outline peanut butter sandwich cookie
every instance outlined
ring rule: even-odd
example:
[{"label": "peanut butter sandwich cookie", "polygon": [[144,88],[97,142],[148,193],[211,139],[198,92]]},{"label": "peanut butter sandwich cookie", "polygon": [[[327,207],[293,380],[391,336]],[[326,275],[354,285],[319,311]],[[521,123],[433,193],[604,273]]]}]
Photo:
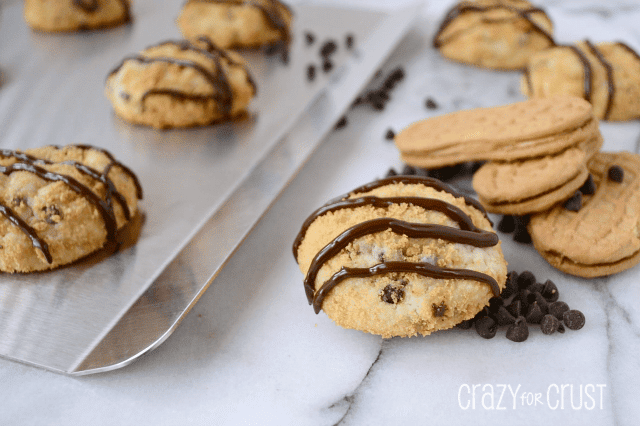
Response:
[{"label": "peanut butter sandwich cookie", "polygon": [[309,302],[317,313],[322,309],[338,325],[380,335],[384,337],[426,335],[438,330],[450,328],[475,316],[505,285],[507,269],[498,238],[482,207],[477,201],[459,194],[449,186],[433,178],[410,176],[395,176],[365,185],[335,199],[314,212],[304,223],[294,243],[293,252],[301,270],[305,274],[304,287]]},{"label": "peanut butter sandwich cookie", "polygon": [[276,0],[187,0],[176,22],[184,37],[190,40],[196,40],[202,36],[208,37],[217,45],[223,48],[252,48],[269,45],[273,46],[278,45],[287,46],[291,40],[290,28],[293,17],[292,11],[284,4]]},{"label": "peanut butter sandwich cookie", "polygon": [[597,277],[617,273],[630,268],[640,262],[640,186],[640,155],[626,152],[613,153],[601,152],[593,156],[587,165],[592,177],[590,185],[581,192],[580,200],[570,209],[562,205],[558,205],[547,211],[532,215],[528,227],[535,248],[551,265],[568,274],[584,277]]},{"label": "peanut butter sandwich cookie", "polygon": [[524,95],[530,97],[545,97],[563,94],[581,97],[592,103],[595,117],[603,120],[620,121],[640,118],[640,56],[630,47],[622,42],[593,44],[587,40],[573,45],[557,46],[537,53],[529,59],[522,81],[521,88]]},{"label": "peanut butter sandwich cookie", "polygon": [[130,21],[130,0],[24,0],[24,19],[30,27],[36,30],[50,32],[68,32],[107,28],[117,26]]},{"label": "peanut butter sandwich cookie", "polygon": [[454,6],[447,14],[433,39],[433,45],[444,56],[455,61],[493,69],[524,69],[529,57],[535,53],[554,45],[552,22],[543,10],[524,0],[463,0]]},{"label": "peanut butter sandwich cookie", "polygon": [[246,113],[246,108],[256,92],[256,88],[242,58],[237,54],[220,49],[204,36],[195,42],[183,41],[168,41],[145,49],[137,56],[125,58],[121,64],[108,75],[105,93],[111,102],[117,115],[130,122],[160,128],[188,127],[208,124],[235,118]]},{"label": "peanut butter sandwich cookie", "polygon": [[124,227],[138,212],[137,200],[142,198],[142,190],[134,173],[116,160],[107,152],[99,148],[79,145],[70,145],[63,147],[50,146],[23,151],[0,150],[0,270],[6,272],[28,272],[48,270],[68,264],[116,243],[116,232]]}]

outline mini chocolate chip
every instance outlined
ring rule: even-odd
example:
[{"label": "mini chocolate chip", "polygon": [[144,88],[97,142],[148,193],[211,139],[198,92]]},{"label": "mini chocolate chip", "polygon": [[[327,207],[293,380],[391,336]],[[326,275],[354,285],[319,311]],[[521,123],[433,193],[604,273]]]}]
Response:
[{"label": "mini chocolate chip", "polygon": [[305,39],[306,43],[308,46],[313,44],[315,41],[315,36],[310,32],[305,32]]},{"label": "mini chocolate chip", "polygon": [[549,313],[549,314],[553,315],[560,320],[563,319],[563,314],[567,311],[569,310],[569,306],[564,302],[560,301],[557,301],[552,303],[548,305]]},{"label": "mini chocolate chip", "polygon": [[435,317],[443,317],[447,309],[447,307],[444,302],[441,302],[439,306],[434,303],[432,305],[433,313]]},{"label": "mini chocolate chip", "polygon": [[556,302],[559,298],[559,292],[554,282],[550,280],[548,280],[544,283],[543,287],[543,291],[541,293],[544,298],[549,302]]},{"label": "mini chocolate chip", "polygon": [[571,330],[578,330],[582,328],[585,324],[585,316],[581,311],[577,310],[571,310],[564,312],[563,317],[564,324]]},{"label": "mini chocolate chip", "polygon": [[316,73],[316,69],[315,65],[311,64],[307,66],[307,80],[309,81],[313,81],[315,78]]},{"label": "mini chocolate chip", "polygon": [[562,322],[559,321],[557,331],[558,332],[562,334],[565,333],[565,328]]},{"label": "mini chocolate chip", "polygon": [[533,302],[529,307],[528,312],[526,318],[527,322],[531,324],[539,324],[543,318],[544,317],[544,313],[540,307],[537,303],[538,302]]},{"label": "mini chocolate chip", "polygon": [[509,297],[517,292],[517,285],[518,275],[516,271],[512,271],[507,274],[506,284],[505,282],[505,287],[502,291],[501,296],[504,299],[508,299]]},{"label": "mini chocolate chip", "polygon": [[531,293],[540,293],[542,292],[544,287],[543,284],[537,283],[538,282],[531,284],[528,288]]},{"label": "mini chocolate chip", "polygon": [[405,165],[402,171],[402,175],[415,175],[416,173],[416,168],[412,166],[408,165]]},{"label": "mini chocolate chip", "polygon": [[532,285],[536,283],[536,278],[534,274],[530,271],[525,271],[521,273],[520,273],[518,277],[518,281],[517,281],[519,290],[520,289],[527,289]]},{"label": "mini chocolate chip", "polygon": [[346,126],[347,124],[347,120],[346,116],[344,116],[336,123],[335,128],[336,129],[340,129]]},{"label": "mini chocolate chip", "polygon": [[478,334],[482,337],[486,339],[490,339],[494,337],[497,331],[497,325],[495,321],[491,318],[486,316],[480,318],[475,321],[475,327]]},{"label": "mini chocolate chip", "polygon": [[515,323],[509,326],[506,333],[506,337],[510,340],[516,342],[523,342],[528,338],[529,334],[528,326],[524,317],[521,316],[516,319]]},{"label": "mini chocolate chip", "polygon": [[331,61],[327,60],[324,60],[322,68],[325,73],[326,73],[332,70],[333,67],[333,63]]},{"label": "mini chocolate chip", "polygon": [[541,320],[540,325],[542,333],[546,335],[550,335],[557,331],[560,324],[559,320],[554,316],[550,314],[546,314]]},{"label": "mini chocolate chip", "polygon": [[320,55],[325,58],[329,57],[331,55],[336,51],[338,46],[337,45],[334,40],[329,40],[321,47],[320,51]]},{"label": "mini chocolate chip", "polygon": [[463,321],[456,325],[456,328],[464,330],[466,330],[470,329],[473,325],[474,324],[473,320],[463,320]]},{"label": "mini chocolate chip", "polygon": [[391,304],[395,304],[400,303],[403,299],[405,295],[404,289],[393,284],[389,284],[384,288],[382,293],[381,298],[384,302]]},{"label": "mini chocolate chip", "polygon": [[512,324],[515,322],[516,318],[503,306],[501,306],[498,310],[496,314],[492,315],[497,324],[501,326]]},{"label": "mini chocolate chip", "polygon": [[548,308],[549,302],[539,293],[537,292],[532,294],[536,295],[535,296],[535,301],[538,305],[544,314],[548,314]]},{"label": "mini chocolate chip", "polygon": [[345,40],[347,49],[352,49],[352,48],[354,45],[354,41],[355,39],[353,34],[347,34],[346,38]]},{"label": "mini chocolate chip", "polygon": [[394,168],[390,168],[387,172],[386,177],[396,176],[398,174],[395,170]]},{"label": "mini chocolate chip", "polygon": [[389,140],[393,140],[395,136],[395,134],[393,130],[392,129],[388,129],[385,135],[385,139]]},{"label": "mini chocolate chip", "polygon": [[595,193],[596,188],[595,183],[591,174],[590,173],[587,179],[581,188],[579,189],[582,194],[587,195],[591,195]]},{"label": "mini chocolate chip", "polygon": [[523,310],[527,309],[529,305],[529,300],[528,298],[530,294],[531,294],[529,290],[525,288],[526,289],[520,289],[517,296],[517,299],[521,301],[521,305]]},{"label": "mini chocolate chip", "polygon": [[438,108],[438,106],[435,101],[431,98],[427,98],[425,102],[425,105],[427,109],[433,110]]},{"label": "mini chocolate chip", "polygon": [[621,167],[617,165],[612,165],[608,170],[608,179],[615,182],[619,183],[623,182],[624,176],[624,171]]},{"label": "mini chocolate chip", "polygon": [[515,226],[514,233],[513,237],[514,241],[527,244],[531,244],[531,238],[529,232],[528,234],[527,225],[529,221],[529,215],[525,216],[514,216]]},{"label": "mini chocolate chip", "polygon": [[582,194],[579,190],[577,191],[576,191],[572,197],[565,201],[563,205],[566,210],[572,211],[576,212],[580,210],[582,206]]},{"label": "mini chocolate chip", "polygon": [[497,313],[500,307],[504,305],[504,300],[498,297],[492,297],[489,301],[489,312],[493,314]]},{"label": "mini chocolate chip", "polygon": [[506,307],[508,308],[506,308],[511,315],[516,318],[520,316],[522,311],[522,305],[520,300],[513,300],[511,304]]},{"label": "mini chocolate chip", "polygon": [[509,215],[504,215],[501,219],[497,227],[498,231],[505,233],[512,233],[515,229],[515,221],[513,216]]}]

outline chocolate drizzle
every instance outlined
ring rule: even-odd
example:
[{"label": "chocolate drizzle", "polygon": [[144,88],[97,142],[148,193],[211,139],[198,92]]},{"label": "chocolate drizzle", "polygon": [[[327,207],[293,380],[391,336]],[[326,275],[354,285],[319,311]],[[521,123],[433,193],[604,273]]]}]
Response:
[{"label": "chocolate drizzle", "polygon": [[[316,314],[320,311],[325,297],[335,286],[346,278],[365,277],[399,272],[412,273],[440,279],[468,279],[488,284],[495,295],[499,295],[500,289],[495,279],[485,274],[473,270],[444,268],[425,262],[401,262],[393,261],[385,262],[383,257],[380,263],[368,268],[352,268],[344,267],[323,284],[319,290],[315,292],[315,280],[320,269],[325,263],[358,238],[387,230],[413,238],[430,238],[479,247],[490,247],[498,244],[498,238],[495,233],[482,230],[475,226],[468,215],[459,208],[439,199],[416,197],[397,197],[381,198],[374,196],[364,196],[356,198],[348,198],[348,194],[331,201],[310,215],[303,225],[294,242],[293,250],[296,261],[298,249],[311,223],[317,218],[329,212],[369,205],[380,208],[386,208],[394,204],[408,203],[429,210],[441,212],[457,223],[460,228],[439,225],[407,222],[397,219],[385,217],[362,222],[347,229],[320,250],[312,260],[304,282],[305,292],[309,303],[313,304]],[[411,176],[397,176],[369,183],[349,193],[355,195],[386,185],[397,183],[421,184],[459,197],[448,185],[431,178]],[[473,205],[478,203],[465,197],[467,204]],[[480,206],[479,211],[486,213]]]},{"label": "chocolate drizzle", "polygon": [[583,67],[584,79],[584,86],[583,93],[584,99],[591,103],[592,99],[593,74],[592,70],[591,65],[588,59],[580,49],[573,45],[561,46],[572,50],[578,58],[581,63]]},{"label": "chocolate drizzle", "polygon": [[605,69],[606,73],[608,94],[607,102],[605,110],[603,117],[604,120],[608,120],[611,112],[612,107],[615,94],[615,87],[613,77],[613,68],[611,64],[607,61],[598,48],[594,45],[588,40],[585,40],[585,44],[591,52],[597,59]]},{"label": "chocolate drizzle", "polygon": [[433,48],[439,48],[443,43],[439,38],[449,25],[459,16],[471,12],[484,12],[496,9],[505,9],[515,13],[521,18],[527,21],[535,31],[542,35],[549,40],[552,46],[556,46],[552,35],[532,20],[530,16],[533,13],[545,13],[542,9],[534,7],[526,9],[520,9],[504,4],[491,5],[487,6],[483,6],[467,3],[459,3],[448,12],[433,38]]},{"label": "chocolate drizzle", "polygon": [[[113,159],[112,155],[105,150],[84,145],[73,146],[80,149],[93,149],[102,153],[111,161],[101,173],[90,167],[72,160],[55,163],[48,160],[35,157],[25,153],[4,149],[0,151],[1,156],[7,158],[14,158],[19,161],[7,166],[0,166],[0,172],[8,176],[14,172],[26,172],[31,173],[44,180],[52,182],[62,182],[75,192],[84,198],[96,208],[102,217],[107,234],[107,244],[113,244],[116,240],[117,225],[112,203],[113,198],[121,205],[125,219],[130,220],[130,212],[125,199],[122,194],[118,192],[113,183],[107,176],[114,166],[121,167],[123,171],[131,177],[135,185],[138,198],[142,198],[142,191],[137,177],[127,168]],[[106,186],[106,201],[98,196],[86,186],[70,176],[47,170],[39,165],[46,165],[61,164],[72,166],[81,173],[100,181]],[[41,251],[50,265],[53,261],[47,245],[37,234],[34,228],[29,225],[7,206],[0,204],[0,213],[15,225],[30,238],[34,247]],[[57,149],[61,147],[53,146]]]}]

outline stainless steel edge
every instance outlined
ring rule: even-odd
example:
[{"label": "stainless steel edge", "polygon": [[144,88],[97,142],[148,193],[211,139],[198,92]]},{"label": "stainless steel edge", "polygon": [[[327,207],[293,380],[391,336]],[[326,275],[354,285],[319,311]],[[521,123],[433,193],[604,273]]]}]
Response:
[{"label": "stainless steel edge", "polygon": [[213,281],[224,265],[281,192],[293,178],[347,108],[411,27],[422,4],[418,3],[389,14],[368,39],[360,44],[347,64],[334,73],[328,86],[303,114],[286,135],[273,146],[195,236],[146,291],[95,347],[66,374],[81,375],[103,372],[123,367],[155,348],[167,339]]}]

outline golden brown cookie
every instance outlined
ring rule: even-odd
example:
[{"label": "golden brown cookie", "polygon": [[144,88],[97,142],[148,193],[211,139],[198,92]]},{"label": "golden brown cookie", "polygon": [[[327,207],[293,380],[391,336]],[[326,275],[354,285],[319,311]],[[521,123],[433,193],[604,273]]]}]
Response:
[{"label": "golden brown cookie", "polygon": [[473,317],[505,286],[506,266],[497,235],[492,232],[491,224],[478,201],[457,194],[452,188],[435,179],[405,176],[397,176],[368,184],[330,202],[312,214],[303,225],[294,244],[294,255],[305,277],[305,291],[317,314],[321,308],[338,325],[388,337],[399,336],[427,335],[436,330],[451,328],[462,321]]},{"label": "golden brown cookie", "polygon": [[247,106],[256,92],[256,88],[242,58],[238,55],[218,48],[206,38],[201,38],[196,43],[185,41],[168,41],[146,49],[136,56],[125,59],[107,78],[105,93],[111,102],[117,115],[130,122],[160,128],[187,127],[207,124],[230,119],[245,114]]},{"label": "golden brown cookie", "polygon": [[282,44],[287,45],[291,38],[290,31],[293,15],[290,9],[285,5],[277,0],[187,0],[176,22],[184,37],[193,41],[204,35],[222,48],[251,48],[268,45]]},{"label": "golden brown cookie", "polygon": [[35,30],[50,32],[69,32],[81,30],[88,30],[114,27],[130,21],[130,0],[24,0],[24,17],[28,25]]},{"label": "golden brown cookie", "polygon": [[552,34],[553,30],[552,22],[543,10],[524,0],[462,0],[449,11],[440,26],[433,40],[434,47],[440,50],[441,54],[449,59],[482,67],[497,69],[522,69],[526,65],[528,58],[537,52],[555,45]]},{"label": "golden brown cookie", "polygon": [[524,95],[530,97],[543,97],[563,94],[581,97],[592,103],[595,116],[600,119],[616,121],[631,120],[640,117],[640,56],[631,48],[622,42],[593,44],[587,40],[573,45],[558,46],[542,51],[531,57],[526,67],[521,86]]},{"label": "golden brown cookie", "polygon": [[620,272],[640,263],[640,162],[640,155],[626,152],[612,153],[599,152],[589,162],[588,166],[596,187],[594,195],[587,194],[582,196],[582,207],[577,211],[571,211],[559,205],[546,212],[532,215],[528,227],[535,249],[552,265],[563,272],[584,277],[595,277],[608,275]]},{"label": "golden brown cookie", "polygon": [[117,231],[125,226],[138,212],[137,200],[142,197],[142,190],[136,177],[129,169],[114,159],[108,152],[95,147],[70,145],[63,147],[51,146],[23,151],[0,150],[0,270],[6,272],[29,272],[47,270],[68,264],[115,243]]},{"label": "golden brown cookie", "polygon": [[460,111],[415,122],[404,129],[395,137],[395,143],[401,153],[402,159],[408,164],[419,167],[434,168],[457,164],[469,161],[481,161],[485,160],[508,161],[547,155],[561,152],[572,146],[591,143],[600,136],[597,120],[593,119],[591,105],[583,99],[572,97],[554,97],[550,98],[538,98],[502,106]]}]

